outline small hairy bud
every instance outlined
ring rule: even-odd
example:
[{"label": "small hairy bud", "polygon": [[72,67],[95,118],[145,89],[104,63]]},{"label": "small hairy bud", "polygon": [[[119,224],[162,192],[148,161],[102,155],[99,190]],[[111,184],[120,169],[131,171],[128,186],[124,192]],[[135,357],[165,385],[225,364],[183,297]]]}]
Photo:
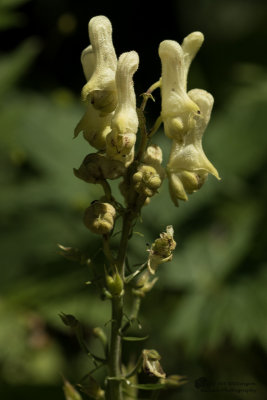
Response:
[{"label": "small hairy bud", "polygon": [[[89,36],[92,46],[92,51],[89,49],[82,54],[83,66],[85,73],[88,77],[92,74],[90,78],[82,90],[82,99],[91,103],[95,109],[100,110],[103,114],[110,113],[116,108],[117,102],[117,95],[115,83],[115,76],[117,64],[117,59],[112,40],[112,27],[108,18],[104,16],[96,16],[89,21]],[[91,57],[90,53],[93,53],[95,57],[93,73],[87,66],[87,60],[91,61]]]},{"label": "small hairy bud", "polygon": [[112,179],[110,180],[116,179],[124,174],[125,170],[125,166],[119,161],[107,159],[103,154],[98,153],[94,153],[86,156],[81,165],[78,169],[74,169],[75,176],[89,183],[100,183],[106,179]]},{"label": "small hairy bud", "polygon": [[157,191],[161,185],[162,181],[162,180],[160,176],[154,167],[147,165],[143,165],[138,168],[138,170],[133,176],[134,187],[136,191],[140,194],[145,196],[146,197],[152,197]]},{"label": "small hairy bud", "polygon": [[155,166],[161,165],[163,157],[162,156],[162,151],[160,147],[157,145],[153,144],[149,146],[148,146],[143,157],[143,162],[148,165]]},{"label": "small hairy bud", "polygon": [[102,235],[107,234],[112,231],[114,224],[114,218],[116,213],[115,209],[111,204],[107,203],[103,203],[96,201],[91,204],[85,211],[84,218],[84,223],[86,227],[94,233]]},{"label": "small hairy bud", "polygon": [[176,243],[173,237],[174,230],[172,226],[167,226],[166,231],[160,234],[160,238],[156,239],[149,250],[148,267],[151,274],[155,274],[155,272],[160,264],[171,261],[173,252],[176,246]]},{"label": "small hairy bud", "polygon": [[137,69],[139,64],[139,55],[134,51],[123,53],[118,60],[118,65],[116,75],[116,83],[118,98],[118,103],[113,117],[111,123],[111,127],[112,131],[107,135],[106,153],[112,159],[120,160],[122,162],[126,165],[128,165],[132,162],[134,153],[134,146],[136,139],[136,133],[138,129],[138,118],[136,110],[136,98],[133,85],[133,76]]},{"label": "small hairy bud", "polygon": [[142,352],[143,362],[143,370],[146,374],[154,376],[160,378],[164,378],[167,376],[166,375],[163,370],[160,363],[161,357],[157,351],[152,349],[153,350],[148,350],[144,349]]}]

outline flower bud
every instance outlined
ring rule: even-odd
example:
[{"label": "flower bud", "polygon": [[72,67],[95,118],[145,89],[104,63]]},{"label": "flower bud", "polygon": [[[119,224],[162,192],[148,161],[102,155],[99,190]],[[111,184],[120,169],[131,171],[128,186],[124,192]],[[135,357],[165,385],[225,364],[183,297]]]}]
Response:
[{"label": "flower bud", "polygon": [[148,165],[155,166],[161,165],[162,161],[162,151],[160,147],[157,145],[153,144],[149,146],[148,146],[143,157],[143,162]]},{"label": "flower bud", "polygon": [[104,346],[106,346],[108,341],[107,338],[107,337],[105,333],[101,327],[95,327],[93,330],[93,335],[101,341]]},{"label": "flower bud", "polygon": [[84,218],[84,222],[85,226],[93,232],[93,233],[102,235],[107,234],[112,231],[114,224],[114,218],[116,213],[115,209],[111,204],[107,203],[103,203],[96,201],[91,204],[85,211]]},{"label": "flower bud", "polygon": [[123,294],[123,290],[124,286],[123,281],[117,270],[113,276],[106,274],[106,282],[107,288],[109,292],[112,296],[120,296]]},{"label": "flower bud", "polygon": [[106,144],[107,154],[109,158],[114,160],[118,160],[128,166],[133,160],[134,155],[133,151],[136,140],[136,135],[131,133],[122,134],[118,134],[117,131],[113,130],[107,135],[106,140]]},{"label": "flower bud", "polygon": [[[82,100],[91,102],[95,109],[100,110],[103,114],[110,113],[116,108],[117,102],[117,96],[115,82],[115,76],[117,65],[117,60],[112,41],[112,27],[108,18],[104,16],[96,16],[89,21],[89,36],[92,46],[92,51],[95,56],[95,68],[93,73],[89,80],[83,88],[82,91]],[[90,75],[90,71],[85,70],[86,74]]]},{"label": "flower bud", "polygon": [[174,231],[172,226],[167,226],[166,231],[160,234],[160,238],[156,239],[152,245],[150,250],[149,248],[148,268],[151,274],[155,274],[155,272],[160,264],[170,261],[172,258],[172,253],[176,247],[176,243],[174,239],[173,240],[173,235]]},{"label": "flower bud", "polygon": [[74,169],[75,176],[89,183],[99,183],[106,179],[112,179],[110,180],[116,179],[124,174],[125,170],[125,166],[119,161],[107,159],[103,154],[97,153],[93,153],[86,156],[81,165],[78,169]]},{"label": "flower bud", "polygon": [[129,165],[133,159],[133,151],[136,138],[136,133],[138,129],[138,118],[136,110],[136,99],[133,84],[133,76],[138,67],[139,61],[138,54],[134,51],[123,53],[119,58],[116,76],[116,84],[118,96],[118,102],[111,124],[112,132],[107,135],[107,140],[106,151],[108,156],[112,159],[121,160],[125,165]]},{"label": "flower bud", "polygon": [[159,175],[154,167],[147,165],[143,165],[139,167],[137,172],[133,175],[134,189],[140,194],[146,197],[152,197],[157,191],[161,185],[162,181],[161,177]]},{"label": "flower bud", "polygon": [[145,348],[142,352],[143,362],[143,371],[147,374],[151,376],[151,375],[159,378],[164,378],[167,376],[166,375],[163,370],[159,361],[161,360],[161,356],[159,354],[156,350],[145,350]]}]

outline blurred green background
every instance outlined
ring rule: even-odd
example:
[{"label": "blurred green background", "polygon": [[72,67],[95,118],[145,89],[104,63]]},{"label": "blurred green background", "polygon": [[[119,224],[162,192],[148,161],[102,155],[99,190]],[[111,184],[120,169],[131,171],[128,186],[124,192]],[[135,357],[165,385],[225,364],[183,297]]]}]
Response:
[{"label": "blurred green background", "polygon": [[[116,54],[135,49],[140,55],[140,67],[135,76],[136,94],[142,94],[160,75],[160,62],[157,53],[159,42],[165,39],[180,40],[194,30],[202,30],[206,39],[190,71],[189,88],[199,87],[210,91],[215,96],[215,106],[210,124],[204,136],[204,151],[219,171],[222,181],[218,182],[211,177],[199,193],[190,196],[189,202],[176,209],[170,202],[166,182],[159,194],[143,212],[143,221],[137,228],[145,237],[135,235],[129,250],[131,262],[143,262],[146,256],[146,243],[151,243],[168,224],[174,225],[177,248],[173,261],[162,266],[155,289],[144,299],[140,316],[144,333],[152,333],[144,346],[157,349],[162,356],[163,369],[169,374],[179,373],[188,376],[189,383],[177,391],[160,394],[160,398],[188,400],[210,398],[214,395],[218,399],[266,399],[267,341],[267,263],[266,259],[267,217],[266,199],[267,189],[267,25],[267,2],[256,0],[183,0],[155,2],[133,1],[125,3],[106,1],[97,2],[77,0],[0,0],[1,51],[0,58],[0,120],[1,242],[0,317],[0,397],[7,400],[62,399],[62,374],[75,383],[90,369],[91,364],[80,351],[75,339],[57,316],[61,312],[75,314],[84,324],[89,344],[95,351],[99,350],[92,334],[92,327],[103,326],[109,317],[109,304],[98,297],[94,289],[83,284],[90,278],[90,269],[62,259],[57,252],[57,243],[69,246],[79,246],[99,264],[102,258],[95,253],[101,242],[86,230],[81,221],[84,208],[101,193],[99,187],[89,186],[73,177],[72,168],[79,166],[84,156],[92,150],[81,137],[73,141],[73,130],[85,110],[78,97],[84,81],[79,54],[88,45],[87,22],[93,15],[104,14],[112,20]],[[214,388],[217,382],[226,382],[224,389],[213,394],[202,391],[195,382],[201,376],[208,380],[208,388]],[[148,104],[148,110],[152,121],[160,111],[160,100],[156,93],[156,104]],[[254,393],[243,393],[233,389],[228,382],[237,382],[236,389],[253,382]],[[125,346],[126,358],[138,353],[143,346],[130,343]],[[169,145],[160,132],[155,140],[163,147],[166,161]]]}]

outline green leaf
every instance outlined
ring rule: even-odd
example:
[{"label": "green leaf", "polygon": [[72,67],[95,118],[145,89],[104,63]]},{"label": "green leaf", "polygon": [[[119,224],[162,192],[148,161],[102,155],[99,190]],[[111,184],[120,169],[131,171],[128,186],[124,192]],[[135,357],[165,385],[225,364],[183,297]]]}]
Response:
[{"label": "green leaf", "polygon": [[152,384],[137,384],[131,383],[130,386],[138,389],[145,390],[153,391],[154,390],[160,390],[165,388],[165,385],[163,384],[158,383]]},{"label": "green leaf", "polygon": [[149,335],[142,337],[123,336],[122,335],[122,339],[126,341],[143,341],[148,339],[149,337]]}]

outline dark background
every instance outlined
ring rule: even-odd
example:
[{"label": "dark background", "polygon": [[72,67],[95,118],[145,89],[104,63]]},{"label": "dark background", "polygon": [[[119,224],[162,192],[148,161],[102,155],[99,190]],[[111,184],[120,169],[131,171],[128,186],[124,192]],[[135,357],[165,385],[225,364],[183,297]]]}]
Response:
[{"label": "dark background", "polygon": [[[162,365],[167,374],[179,373],[188,377],[189,383],[175,392],[163,393],[160,398],[205,399],[215,395],[217,399],[261,399],[266,396],[267,342],[266,202],[267,154],[267,50],[267,1],[245,0],[194,1],[134,2],[43,0],[3,0],[0,4],[1,48],[0,69],[0,168],[1,196],[0,210],[1,224],[0,335],[0,397],[8,399],[63,399],[61,388],[62,374],[75,383],[91,368],[91,363],[80,351],[73,336],[58,318],[59,312],[73,313],[83,322],[91,349],[101,351],[91,333],[94,326],[103,326],[109,318],[109,303],[101,300],[94,289],[83,284],[90,278],[90,269],[65,260],[58,255],[56,243],[83,248],[100,266],[102,259],[96,251],[101,245],[98,238],[89,233],[81,222],[84,208],[101,194],[100,188],[88,186],[74,177],[72,171],[90,150],[81,137],[73,141],[73,130],[85,110],[78,99],[84,81],[79,54],[88,44],[87,23],[92,16],[102,14],[110,18],[113,26],[113,41],[117,54],[135,49],[140,55],[140,67],[134,78],[137,97],[160,77],[160,62],[157,54],[159,42],[166,39],[181,41],[190,31],[201,30],[205,36],[205,41],[191,68],[189,76],[189,89],[200,86],[215,96],[214,112],[203,141],[206,154],[219,171],[222,182],[210,177],[202,189],[177,209],[170,202],[166,182],[159,194],[143,212],[143,222],[136,228],[144,237],[135,235],[129,250],[130,262],[143,262],[146,257],[146,243],[151,243],[168,224],[174,225],[177,247],[173,261],[162,266],[155,289],[144,300],[140,316],[144,334],[151,333],[144,345],[127,344],[125,349],[126,359],[139,352],[143,346],[157,349],[162,356]],[[152,123],[160,111],[160,100],[156,93],[156,103],[148,103],[148,123]],[[216,391],[212,395],[195,386],[195,379],[207,377],[207,388]],[[163,148],[166,162],[169,145],[160,131],[155,139]],[[245,387],[256,391],[246,394],[240,390]]]}]

